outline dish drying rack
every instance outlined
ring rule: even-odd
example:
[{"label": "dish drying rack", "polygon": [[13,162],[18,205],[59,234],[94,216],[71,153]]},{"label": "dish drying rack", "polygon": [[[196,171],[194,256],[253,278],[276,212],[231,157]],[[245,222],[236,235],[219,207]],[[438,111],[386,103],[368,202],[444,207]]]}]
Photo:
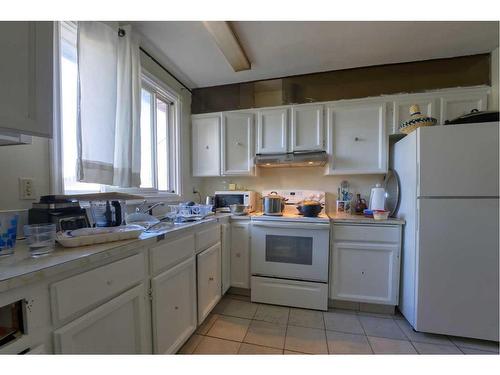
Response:
[{"label": "dish drying rack", "polygon": [[197,221],[201,220],[210,215],[213,215],[212,209],[213,205],[201,204],[189,205],[180,203],[182,204],[172,205],[169,206],[171,211],[170,215],[174,217],[176,222]]}]

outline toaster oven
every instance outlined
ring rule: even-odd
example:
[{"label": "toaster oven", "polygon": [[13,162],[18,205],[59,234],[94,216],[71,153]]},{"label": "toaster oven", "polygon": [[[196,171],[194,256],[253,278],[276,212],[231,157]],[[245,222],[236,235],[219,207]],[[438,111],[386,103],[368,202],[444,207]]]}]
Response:
[{"label": "toaster oven", "polygon": [[248,206],[250,212],[254,212],[256,209],[256,205],[257,201],[256,197],[256,193],[252,191],[215,191],[214,205],[217,212],[230,212],[230,205],[235,204],[240,204]]}]

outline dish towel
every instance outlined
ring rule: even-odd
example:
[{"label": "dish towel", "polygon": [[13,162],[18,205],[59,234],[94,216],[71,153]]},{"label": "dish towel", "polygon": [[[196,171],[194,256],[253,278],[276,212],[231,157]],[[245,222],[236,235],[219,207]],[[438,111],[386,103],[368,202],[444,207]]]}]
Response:
[{"label": "dish towel", "polygon": [[130,26],[121,27],[125,32],[123,36],[118,36],[118,28],[102,22],[79,22],[77,43],[78,65],[78,103],[77,146],[78,150],[77,175],[79,181],[124,187],[140,187],[140,94],[141,90],[139,45],[132,35]]}]

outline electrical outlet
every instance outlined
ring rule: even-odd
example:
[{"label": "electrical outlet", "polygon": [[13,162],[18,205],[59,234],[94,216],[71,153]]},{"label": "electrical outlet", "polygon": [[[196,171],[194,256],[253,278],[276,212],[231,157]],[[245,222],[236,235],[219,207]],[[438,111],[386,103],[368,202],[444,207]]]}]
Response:
[{"label": "electrical outlet", "polygon": [[19,178],[20,194],[20,199],[27,200],[34,200],[35,198],[35,189],[34,182],[33,178]]}]

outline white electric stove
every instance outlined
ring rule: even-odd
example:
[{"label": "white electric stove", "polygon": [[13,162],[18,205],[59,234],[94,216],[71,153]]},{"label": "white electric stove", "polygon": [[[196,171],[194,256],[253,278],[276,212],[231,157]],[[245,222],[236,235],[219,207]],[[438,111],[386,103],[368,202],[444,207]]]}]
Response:
[{"label": "white electric stove", "polygon": [[[305,217],[299,214],[295,204],[305,199],[315,199],[324,202],[324,192],[299,190],[278,191],[278,194],[288,199],[284,212],[282,216],[268,216],[261,214],[252,214],[251,267],[251,301],[266,303],[322,310],[327,310],[329,251],[329,219],[323,211],[318,217]],[[263,191],[263,196],[269,192]]]}]

